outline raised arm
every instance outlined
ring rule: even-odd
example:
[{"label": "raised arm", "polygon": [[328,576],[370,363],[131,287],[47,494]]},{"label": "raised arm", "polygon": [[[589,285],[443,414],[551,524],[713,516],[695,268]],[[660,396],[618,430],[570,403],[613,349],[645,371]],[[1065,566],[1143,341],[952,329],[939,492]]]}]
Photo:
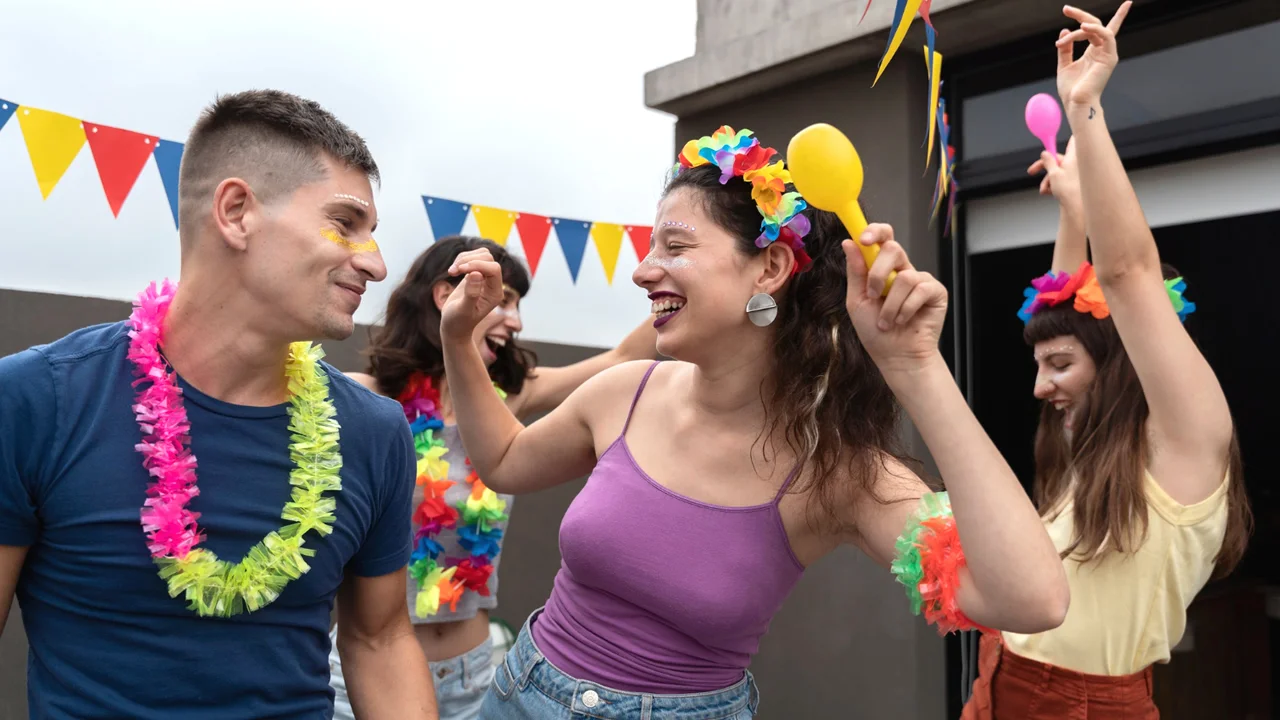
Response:
[{"label": "raised arm", "polygon": [[[1101,94],[1118,60],[1115,36],[1130,6],[1126,1],[1106,27],[1095,17],[1072,7],[1063,12],[1082,24],[1059,41],[1059,87],[1076,142],[1086,226],[1093,252],[1095,272],[1117,330],[1141,384],[1150,410],[1148,430],[1154,450],[1151,473],[1172,497],[1185,505],[1207,498],[1223,481],[1233,430],[1229,407],[1216,375],[1185,330],[1165,284],[1157,247],[1107,127]],[[1089,45],[1081,58],[1073,60],[1073,44],[1084,39]]]},{"label": "raised arm", "polygon": [[1029,174],[1045,173],[1040,186],[1040,194],[1051,195],[1059,202],[1059,225],[1054,247],[1051,270],[1058,272],[1075,272],[1088,258],[1088,252],[1081,196],[1080,183],[1076,163],[1074,138],[1068,141],[1065,155],[1055,157],[1046,151],[1041,153],[1041,158],[1028,168]]},{"label": "raised arm", "polygon": [[[844,242],[848,265],[848,310],[860,339],[921,434],[945,482],[968,569],[961,572],[957,601],[964,614],[979,624],[1023,633],[1040,632],[1057,626],[1064,620],[1070,597],[1064,568],[1039,516],[1016,476],[975,418],[939,352],[937,343],[947,308],[946,290],[934,277],[913,268],[889,225],[871,225],[859,241],[883,246],[870,272],[851,241]],[[878,485],[880,498],[899,501],[884,506],[870,499],[857,503],[863,544],[881,563],[893,555],[894,544],[924,487],[920,480],[903,466],[890,464]],[[899,273],[887,297],[879,297],[890,271]]]},{"label": "raised arm", "polygon": [[541,367],[527,380],[521,394],[508,396],[508,404],[516,418],[524,418],[551,410],[566,400],[572,392],[593,376],[611,367],[630,361],[651,359],[655,357],[656,333],[651,318],[646,318],[616,347],[574,364],[562,367]]},{"label": "raised arm", "polygon": [[457,422],[472,464],[487,486],[500,493],[517,494],[545,488],[586,475],[595,464],[595,450],[587,413],[592,404],[590,387],[584,386],[544,418],[526,429],[494,390],[485,365],[471,338],[473,327],[502,299],[501,268],[485,249],[461,253],[450,272],[465,275],[442,309],[442,340],[444,360]]}]

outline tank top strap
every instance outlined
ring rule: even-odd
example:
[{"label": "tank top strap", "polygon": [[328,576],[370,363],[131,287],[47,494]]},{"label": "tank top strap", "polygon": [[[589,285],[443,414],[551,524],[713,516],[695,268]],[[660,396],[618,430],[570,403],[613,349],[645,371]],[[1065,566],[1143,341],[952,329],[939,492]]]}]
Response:
[{"label": "tank top strap", "polygon": [[661,361],[654,361],[647,370],[639,384],[630,406],[627,417],[622,430],[621,435],[625,436],[632,418],[637,403],[647,384],[653,372]]},{"label": "tank top strap", "polygon": [[777,505],[785,494],[799,473],[803,465],[802,460],[797,462],[773,499],[772,504]]}]

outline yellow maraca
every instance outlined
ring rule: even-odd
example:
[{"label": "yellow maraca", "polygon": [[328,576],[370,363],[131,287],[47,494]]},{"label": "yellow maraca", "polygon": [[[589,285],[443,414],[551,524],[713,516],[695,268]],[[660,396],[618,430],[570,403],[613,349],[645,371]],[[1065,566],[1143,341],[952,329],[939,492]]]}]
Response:
[{"label": "yellow maraca", "polygon": [[[857,201],[863,184],[863,169],[859,156],[849,139],[838,129],[828,124],[820,123],[809,126],[794,136],[788,145],[786,161],[794,185],[809,205],[835,213],[839,217],[870,268],[879,252],[879,245],[866,246],[858,240],[869,225]],[[886,295],[897,275],[895,270],[889,276],[884,289]]]}]

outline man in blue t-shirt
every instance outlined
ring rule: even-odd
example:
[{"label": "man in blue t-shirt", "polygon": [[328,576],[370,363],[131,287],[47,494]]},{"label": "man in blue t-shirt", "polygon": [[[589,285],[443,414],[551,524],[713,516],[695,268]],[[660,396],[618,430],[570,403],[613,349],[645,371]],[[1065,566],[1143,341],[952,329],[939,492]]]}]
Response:
[{"label": "man in blue t-shirt", "polygon": [[[435,718],[429,669],[410,625],[404,593],[416,459],[401,407],[320,364],[338,424],[341,489],[323,494],[336,500],[331,534],[309,529],[302,537],[308,568],[264,607],[227,616],[196,610],[182,594],[171,598],[140,518],[153,478],[142,464],[139,397],[155,380],[138,381],[128,322],[86,328],[49,344],[0,359],[0,631],[16,592],[29,640],[29,705],[32,718],[328,718],[332,714],[328,629],[338,595],[338,646],[352,704],[361,718]],[[196,495],[188,504],[204,537],[198,547],[234,564],[265,537],[290,525],[281,512],[298,496],[289,479],[295,468],[289,399],[295,390],[284,374],[291,341],[347,338],[366,283],[384,280],[387,271],[371,234],[378,221],[371,187],[379,172],[363,140],[316,103],[276,91],[254,91],[221,97],[204,112],[187,141],[179,179],[181,283],[166,311],[158,345],[189,420],[189,450],[196,459]],[[129,253],[156,252],[141,241]]]}]

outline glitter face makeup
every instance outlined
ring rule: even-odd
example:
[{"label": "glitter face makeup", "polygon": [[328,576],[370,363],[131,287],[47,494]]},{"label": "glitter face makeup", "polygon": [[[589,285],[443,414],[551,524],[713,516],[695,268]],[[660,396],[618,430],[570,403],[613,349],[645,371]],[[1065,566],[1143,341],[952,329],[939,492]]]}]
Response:
[{"label": "glitter face makeup", "polygon": [[656,257],[651,253],[642,261],[647,265],[656,267],[660,267],[667,270],[690,267],[693,263],[690,259],[683,257],[669,258],[661,257]]},{"label": "glitter face makeup", "polygon": [[662,224],[662,227],[676,227],[684,229],[690,232],[695,232],[696,228],[685,223],[677,221],[667,221]]},{"label": "glitter face makeup", "polygon": [[1075,349],[1073,345],[1064,345],[1047,348],[1036,353],[1034,357],[1037,362],[1047,357],[1057,354],[1073,352]]},{"label": "glitter face makeup", "polygon": [[327,240],[350,250],[354,253],[375,252],[379,250],[378,245],[372,237],[366,242],[360,243],[354,243],[348,240],[335,231],[327,228],[319,230],[321,235]]},{"label": "glitter face makeup", "polygon": [[353,195],[342,193],[333,195],[336,198],[350,200],[355,202],[365,207],[370,207],[370,203],[367,201]]},{"label": "glitter face makeup", "polygon": [[510,308],[504,306],[514,303],[518,303],[520,296],[518,292],[509,285],[503,284],[503,291],[504,295],[502,304],[495,306],[491,312],[492,315],[515,319],[519,318],[520,314],[518,307]]}]

